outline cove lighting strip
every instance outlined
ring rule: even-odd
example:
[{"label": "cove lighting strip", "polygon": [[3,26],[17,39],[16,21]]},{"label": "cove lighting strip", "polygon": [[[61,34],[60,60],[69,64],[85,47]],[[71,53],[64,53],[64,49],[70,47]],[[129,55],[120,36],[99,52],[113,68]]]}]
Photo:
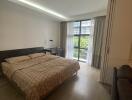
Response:
[{"label": "cove lighting strip", "polygon": [[67,20],[68,18],[58,13],[51,10],[47,8],[34,3],[30,1],[24,0],[17,0],[20,2],[35,8],[48,13],[55,16],[60,18],[63,19]]}]

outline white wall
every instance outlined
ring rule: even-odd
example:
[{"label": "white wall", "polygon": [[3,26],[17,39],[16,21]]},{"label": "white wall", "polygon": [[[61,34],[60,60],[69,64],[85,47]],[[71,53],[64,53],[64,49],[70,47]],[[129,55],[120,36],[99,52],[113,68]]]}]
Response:
[{"label": "white wall", "polygon": [[10,2],[6,0],[0,0],[0,50],[18,49],[23,48],[37,47],[41,46],[45,47],[49,47],[49,40],[52,39],[54,40],[53,46],[59,46],[60,29],[60,23],[57,21],[48,17],[47,15],[42,15],[42,14],[21,6]]}]

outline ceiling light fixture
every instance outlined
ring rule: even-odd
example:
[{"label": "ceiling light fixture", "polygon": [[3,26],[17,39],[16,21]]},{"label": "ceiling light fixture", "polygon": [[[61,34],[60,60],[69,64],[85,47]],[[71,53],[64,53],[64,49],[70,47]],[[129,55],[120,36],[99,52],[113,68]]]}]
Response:
[{"label": "ceiling light fixture", "polygon": [[30,1],[24,0],[17,0],[20,2],[28,5],[32,7],[36,8],[40,10],[48,13],[58,17],[62,19],[63,19],[67,20],[68,18],[60,14],[49,9],[34,3]]}]

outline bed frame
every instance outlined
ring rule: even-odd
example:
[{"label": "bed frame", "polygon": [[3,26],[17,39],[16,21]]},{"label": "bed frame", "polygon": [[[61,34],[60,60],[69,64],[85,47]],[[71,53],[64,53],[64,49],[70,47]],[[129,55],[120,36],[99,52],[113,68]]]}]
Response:
[{"label": "bed frame", "polygon": [[46,52],[44,48],[45,47],[33,47],[35,48],[30,48],[18,49],[12,50],[0,51],[0,76],[2,74],[1,65],[1,63],[5,61],[4,59],[12,57],[14,57],[26,55],[34,53],[38,53],[43,52],[45,53]]}]

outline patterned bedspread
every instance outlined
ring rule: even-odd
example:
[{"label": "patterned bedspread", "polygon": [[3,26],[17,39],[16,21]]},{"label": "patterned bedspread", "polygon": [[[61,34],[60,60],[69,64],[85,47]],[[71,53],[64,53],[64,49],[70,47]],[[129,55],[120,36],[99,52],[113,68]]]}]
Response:
[{"label": "patterned bedspread", "polygon": [[56,56],[49,55],[45,55],[45,56],[40,57],[25,61],[14,64],[4,63],[2,63],[2,66],[3,72],[9,79],[14,81],[17,85],[26,95],[26,100],[39,100],[43,97],[45,96],[55,88],[61,84],[67,79],[69,78],[76,72],[80,69],[79,63],[77,61],[71,60]]}]

